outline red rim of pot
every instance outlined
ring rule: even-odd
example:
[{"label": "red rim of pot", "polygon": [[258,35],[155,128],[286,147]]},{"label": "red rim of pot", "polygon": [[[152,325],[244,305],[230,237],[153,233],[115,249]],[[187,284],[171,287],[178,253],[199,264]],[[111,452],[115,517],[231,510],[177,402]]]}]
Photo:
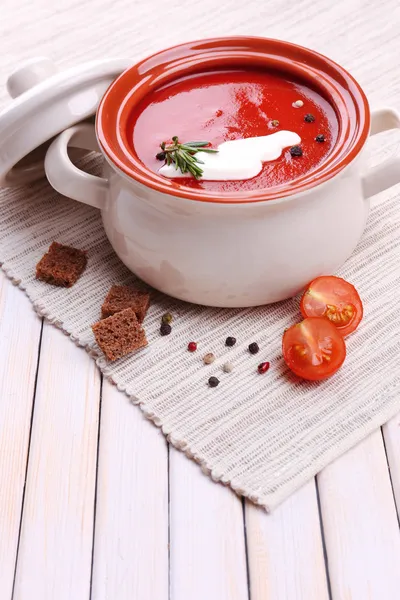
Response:
[{"label": "red rim of pot", "polygon": [[[328,58],[312,50],[283,41],[256,37],[227,37],[190,42],[156,53],[133,66],[120,75],[111,85],[102,99],[97,114],[96,127],[99,143],[108,160],[127,176],[156,191],[191,200],[219,203],[257,202],[280,199],[311,189],[332,178],[353,161],[365,144],[370,128],[370,112],[367,98],[358,83],[345,69]],[[190,188],[152,172],[137,157],[127,136],[127,124],[133,108],[148,93],[166,83],[185,75],[203,71],[237,66],[279,70],[300,79],[321,93],[331,103],[338,117],[339,129],[337,142],[327,158],[314,170],[294,180],[273,188],[261,190],[256,189],[229,195]]]}]

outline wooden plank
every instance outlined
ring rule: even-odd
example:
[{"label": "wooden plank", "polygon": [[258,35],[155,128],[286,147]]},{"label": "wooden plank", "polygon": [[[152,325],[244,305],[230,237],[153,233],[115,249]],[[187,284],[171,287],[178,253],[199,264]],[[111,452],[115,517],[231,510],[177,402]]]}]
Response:
[{"label": "wooden plank", "polygon": [[108,382],[104,382],[102,398],[94,553],[92,591],[92,600],[116,599],[121,600],[168,600],[168,460],[167,443],[161,432],[145,419],[138,407],[134,407],[127,398]]},{"label": "wooden plank", "polygon": [[242,503],[230,490],[214,483],[200,471],[199,467],[189,460],[180,452],[171,447],[170,454],[170,584],[171,600],[203,600],[207,599],[230,600],[247,600],[248,596],[244,529]]},{"label": "wooden plank", "polygon": [[1,273],[0,278],[0,599],[5,600],[11,598],[18,541],[29,438],[32,406],[41,327],[41,321],[33,310],[28,298]]},{"label": "wooden plank", "polygon": [[29,598],[67,600],[88,600],[90,588],[95,487],[100,389],[100,375],[93,360],[83,350],[78,348],[60,331],[46,323],[43,332],[41,358],[39,367],[23,517],[15,583],[14,600],[25,600]]},{"label": "wooden plank", "polygon": [[382,428],[386,448],[387,458],[390,470],[392,484],[397,510],[399,520],[400,518],[400,412],[386,424]]},{"label": "wooden plank", "polygon": [[378,600],[399,598],[400,584],[400,535],[381,431],[379,430],[325,469],[318,477],[323,525],[324,529],[333,600]]},{"label": "wooden plank", "polygon": [[315,483],[313,479],[269,515],[249,502],[246,502],[246,524],[249,565],[251,600],[328,600],[329,597]]}]

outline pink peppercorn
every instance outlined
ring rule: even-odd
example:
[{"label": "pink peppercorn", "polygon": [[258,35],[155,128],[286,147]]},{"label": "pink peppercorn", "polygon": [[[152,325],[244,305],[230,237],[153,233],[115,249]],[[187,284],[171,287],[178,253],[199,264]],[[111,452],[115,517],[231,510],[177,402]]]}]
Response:
[{"label": "pink peppercorn", "polygon": [[195,352],[197,349],[197,343],[195,342],[190,342],[188,345],[188,350],[191,352]]}]

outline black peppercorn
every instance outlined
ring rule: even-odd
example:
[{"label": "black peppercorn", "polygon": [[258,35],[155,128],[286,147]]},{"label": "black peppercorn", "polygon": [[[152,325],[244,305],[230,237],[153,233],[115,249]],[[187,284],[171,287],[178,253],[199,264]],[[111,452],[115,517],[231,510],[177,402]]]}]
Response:
[{"label": "black peppercorn", "polygon": [[299,157],[302,156],[303,152],[301,146],[297,145],[290,147],[290,152],[291,156],[295,157]]},{"label": "black peppercorn", "polygon": [[319,142],[320,143],[326,142],[325,141],[325,136],[322,134],[318,134],[315,139],[315,141]]},{"label": "black peppercorn", "polygon": [[256,342],[252,342],[248,347],[250,353],[253,354],[257,354],[259,351],[259,347],[257,343]]},{"label": "black peppercorn", "polygon": [[213,376],[209,378],[208,382],[209,386],[213,388],[218,386],[219,383],[219,379]]},{"label": "black peppercorn", "polygon": [[307,113],[304,117],[304,121],[308,123],[312,123],[315,122],[315,118],[311,113]]},{"label": "black peppercorn", "polygon": [[232,337],[227,337],[225,343],[226,346],[231,347],[235,345],[236,343],[236,338]]},{"label": "black peppercorn", "polygon": [[160,334],[163,336],[169,335],[170,334],[172,330],[171,326],[167,323],[162,323],[161,327],[160,328]]},{"label": "black peppercorn", "polygon": [[160,152],[156,154],[156,159],[162,161],[164,161],[166,157],[166,156],[165,152]]}]

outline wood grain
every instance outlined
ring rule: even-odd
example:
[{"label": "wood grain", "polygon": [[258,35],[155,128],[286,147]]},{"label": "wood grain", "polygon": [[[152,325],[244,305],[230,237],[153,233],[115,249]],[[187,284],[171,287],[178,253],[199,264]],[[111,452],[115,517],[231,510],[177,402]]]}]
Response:
[{"label": "wood grain", "polygon": [[41,327],[41,320],[37,317],[25,295],[8,281],[2,272],[0,278],[0,598],[6,600],[11,597],[14,574],[24,486],[33,397]]},{"label": "wood grain", "polygon": [[45,323],[43,335],[34,414],[23,517],[16,575],[14,600],[43,599],[72,600],[88,600],[89,596],[92,548],[100,389],[100,376],[92,359],[81,349],[76,348],[63,333],[50,325]]},{"label": "wood grain", "polygon": [[[292,3],[274,0],[267,3],[207,0],[184,7],[180,1],[106,0],[67,0],[51,3],[46,0],[1,0],[0,103],[6,103],[5,79],[18,63],[37,54],[50,56],[61,66],[74,65],[95,57],[132,56],[132,60],[180,41],[227,34],[266,35],[305,44],[329,56],[349,69],[360,81],[367,92],[372,105],[400,104],[400,79],[398,70],[400,7],[398,0],[387,0],[381,4],[359,1],[298,0]],[[89,600],[99,395],[99,378],[89,358],[55,330],[46,325],[39,371],[39,380],[15,588],[14,600]],[[139,413],[121,395],[105,386],[101,428],[92,597],[113,600],[123,600],[132,585],[131,599],[165,600],[168,595],[165,546],[167,533],[165,449],[156,430],[141,424]],[[398,526],[382,441],[378,433],[326,469],[318,478],[333,600],[393,600],[399,597],[399,555]],[[171,452],[171,599],[176,600],[218,600],[247,598],[239,501],[230,491],[210,483],[184,456]],[[17,545],[40,326],[24,295],[0,278],[0,600],[10,600]],[[246,506],[251,600],[327,600],[314,484],[310,483],[269,516],[250,505]],[[400,484],[399,418],[395,418],[383,428],[394,490],[399,506]],[[373,159],[399,151],[397,139],[390,145],[381,140]]]},{"label": "wood grain", "polygon": [[139,410],[133,407],[127,398],[108,382],[104,382],[102,397],[97,496],[92,592],[92,600],[132,600],[168,600],[168,457],[166,439],[142,414]]},{"label": "wood grain", "polygon": [[170,570],[171,600],[203,600],[207,599],[230,600],[248,600],[245,546],[242,505],[241,500],[225,487],[215,484],[181,453],[171,447],[170,456],[170,549],[171,557]]},{"label": "wood grain", "polygon": [[246,502],[246,524],[250,578],[251,600],[329,600],[328,590],[315,484],[312,480],[269,515],[249,502]]},{"label": "wood grain", "polygon": [[391,479],[396,505],[398,517],[400,520],[400,414],[398,414],[387,423],[382,428],[390,473]]},{"label": "wood grain", "polygon": [[400,584],[400,534],[381,433],[379,429],[364,441],[325,469],[318,477],[323,525],[325,536],[333,600],[384,600],[398,599]]}]

